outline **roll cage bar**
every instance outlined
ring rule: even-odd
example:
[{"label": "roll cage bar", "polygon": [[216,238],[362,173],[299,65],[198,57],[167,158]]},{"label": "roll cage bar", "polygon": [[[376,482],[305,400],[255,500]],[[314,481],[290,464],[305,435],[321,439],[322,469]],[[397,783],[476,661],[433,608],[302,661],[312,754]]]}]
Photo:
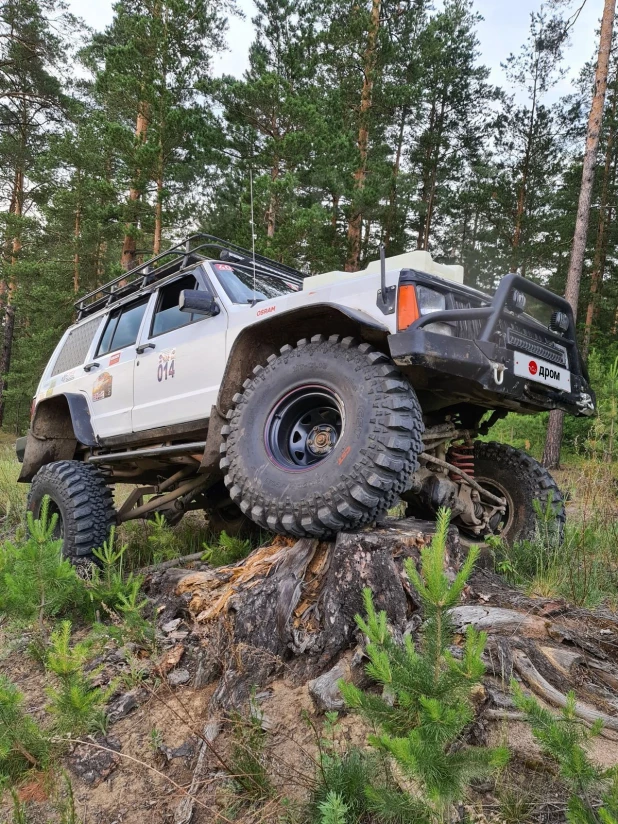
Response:
[{"label": "roll cage bar", "polygon": [[191,265],[207,260],[218,259],[238,266],[247,271],[253,271],[255,259],[255,272],[284,280],[300,286],[305,276],[298,270],[258,254],[253,259],[253,254],[250,250],[208,234],[196,233],[154,257],[83,296],[74,304],[78,321],[162,279]]}]

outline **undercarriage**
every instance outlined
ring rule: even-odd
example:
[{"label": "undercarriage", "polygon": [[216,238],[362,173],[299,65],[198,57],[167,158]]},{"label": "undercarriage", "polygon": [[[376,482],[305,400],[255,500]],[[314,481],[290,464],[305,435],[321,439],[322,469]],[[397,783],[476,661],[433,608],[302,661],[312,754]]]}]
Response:
[{"label": "undercarriage", "polygon": [[[85,460],[102,470],[109,484],[137,484],[117,510],[117,523],[152,517],[157,513],[163,515],[169,524],[175,524],[190,510],[208,510],[221,506],[221,477],[218,470],[203,472],[202,459],[206,441],[194,441],[180,444],[162,443],[141,448],[88,455]],[[471,535],[480,536],[495,533],[506,517],[508,504],[507,498],[475,479],[474,458],[474,441],[483,429],[464,429],[448,419],[442,423],[426,427],[423,437],[423,451],[418,458],[420,466],[412,476],[409,487],[401,496],[410,506],[425,515],[435,515],[441,507],[450,508],[454,523]]]}]

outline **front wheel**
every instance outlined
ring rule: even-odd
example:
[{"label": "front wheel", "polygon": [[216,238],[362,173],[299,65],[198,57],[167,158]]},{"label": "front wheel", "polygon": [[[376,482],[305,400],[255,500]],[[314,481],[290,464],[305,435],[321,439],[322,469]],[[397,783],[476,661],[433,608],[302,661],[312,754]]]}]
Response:
[{"label": "front wheel", "polygon": [[482,486],[507,501],[506,515],[493,525],[493,534],[497,534],[510,544],[519,541],[533,539],[541,526],[534,502],[538,503],[544,519],[547,512],[549,528],[562,537],[566,516],[563,495],[549,471],[527,453],[507,445],[494,442],[485,443],[478,441],[474,443],[474,464],[475,480]]},{"label": "front wheel", "polygon": [[48,516],[58,515],[53,538],[62,540],[63,555],[72,560],[80,558],[92,558],[92,550],[100,548],[107,539],[115,518],[112,492],[105,482],[104,475],[95,467],[78,461],[68,460],[47,464],[40,469],[33,479],[27,501],[27,508],[36,519],[40,519],[44,498],[49,497]]},{"label": "front wheel", "polygon": [[284,345],[279,355],[270,356],[266,367],[258,366],[234,399],[235,406],[222,430],[224,440],[221,464],[230,496],[245,515],[267,530],[297,536],[329,537],[338,532],[371,523],[378,515],[393,505],[404,489],[422,448],[422,414],[414,391],[387,356],[365,343],[359,344],[350,338],[316,336],[292,346]]}]

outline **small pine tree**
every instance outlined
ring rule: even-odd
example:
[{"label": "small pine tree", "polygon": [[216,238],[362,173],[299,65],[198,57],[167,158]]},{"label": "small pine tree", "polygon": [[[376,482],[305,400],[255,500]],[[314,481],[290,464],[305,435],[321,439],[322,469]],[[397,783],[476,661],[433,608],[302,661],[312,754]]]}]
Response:
[{"label": "small pine tree", "polygon": [[[456,658],[449,649],[454,640],[449,612],[459,601],[478,554],[478,549],[473,547],[452,584],[444,572],[445,549],[449,522],[449,511],[441,510],[438,516],[436,532],[430,546],[421,551],[421,575],[410,559],[405,564],[407,575],[422,600],[426,618],[420,648],[416,649],[410,637],[406,636],[403,646],[397,644],[388,630],[386,612],[376,612],[370,590],[364,592],[366,618],[356,617],[358,625],[369,639],[367,673],[384,688],[381,696],[360,689],[352,684],[340,682],[340,689],[347,704],[379,727],[380,733],[369,737],[370,743],[393,757],[404,774],[412,779],[418,790],[417,798],[406,800],[407,816],[429,821],[442,816],[451,804],[462,798],[465,787],[471,779],[489,773],[506,762],[509,753],[504,749],[473,748],[460,746],[462,733],[474,717],[471,696],[472,687],[481,680],[484,670],[481,658],[486,640],[486,635],[468,627],[461,658]],[[375,806],[387,817],[402,800],[392,793],[374,793]]]},{"label": "small pine tree", "polygon": [[[561,775],[572,794],[568,801],[567,817],[571,824],[618,824],[618,766],[605,770],[593,762],[587,753],[587,744],[601,732],[602,722],[597,722],[587,729],[575,715],[576,697],[572,692],[567,695],[567,703],[558,717],[543,707],[533,697],[525,695],[519,685],[513,681],[512,688],[516,705],[523,711],[535,737],[539,742],[544,753],[557,763]],[[601,806],[594,802],[600,796]]]},{"label": "small pine tree", "polygon": [[87,675],[84,671],[84,666],[89,656],[89,644],[82,642],[71,645],[71,622],[65,620],[51,634],[50,645],[46,660],[46,667],[58,677],[59,687],[48,687],[47,692],[50,699],[49,710],[55,717],[55,729],[61,733],[80,734],[104,729],[106,721],[104,705],[115,689],[115,684],[104,690],[92,685],[92,674]]},{"label": "small pine tree", "polygon": [[15,780],[32,768],[41,768],[45,766],[49,756],[49,745],[47,737],[34,720],[23,711],[23,694],[4,676],[0,674],[0,784],[3,777]]},{"label": "small pine tree", "polygon": [[80,607],[84,601],[83,585],[74,568],[62,555],[62,541],[53,538],[58,515],[48,516],[48,498],[43,505],[40,520],[34,520],[32,512],[26,513],[29,536],[25,543],[19,546],[6,542],[0,546],[0,612],[29,621],[37,618],[42,625],[45,618],[56,616],[65,610]]},{"label": "small pine tree", "polygon": [[320,824],[347,824],[349,810],[347,806],[340,795],[331,790],[324,801],[320,803],[319,807],[321,818]]},{"label": "small pine tree", "polygon": [[202,556],[202,560],[216,567],[232,564],[246,557],[251,552],[251,542],[250,540],[228,535],[225,531],[222,531],[218,538],[218,545],[211,546],[204,544],[205,553]]}]

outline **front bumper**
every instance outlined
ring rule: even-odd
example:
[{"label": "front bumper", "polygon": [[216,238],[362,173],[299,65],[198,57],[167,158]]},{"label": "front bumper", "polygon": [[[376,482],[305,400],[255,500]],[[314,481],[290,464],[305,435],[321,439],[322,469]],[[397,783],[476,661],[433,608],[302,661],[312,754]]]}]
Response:
[{"label": "front bumper", "polygon": [[391,355],[395,363],[403,368],[420,367],[429,373],[429,390],[468,399],[485,405],[530,412],[559,409],[576,416],[590,416],[595,414],[595,396],[584,376],[578,372],[571,371],[571,393],[563,391],[514,375],[514,352],[487,341],[476,341],[430,332],[424,328],[411,328],[388,337]]}]

